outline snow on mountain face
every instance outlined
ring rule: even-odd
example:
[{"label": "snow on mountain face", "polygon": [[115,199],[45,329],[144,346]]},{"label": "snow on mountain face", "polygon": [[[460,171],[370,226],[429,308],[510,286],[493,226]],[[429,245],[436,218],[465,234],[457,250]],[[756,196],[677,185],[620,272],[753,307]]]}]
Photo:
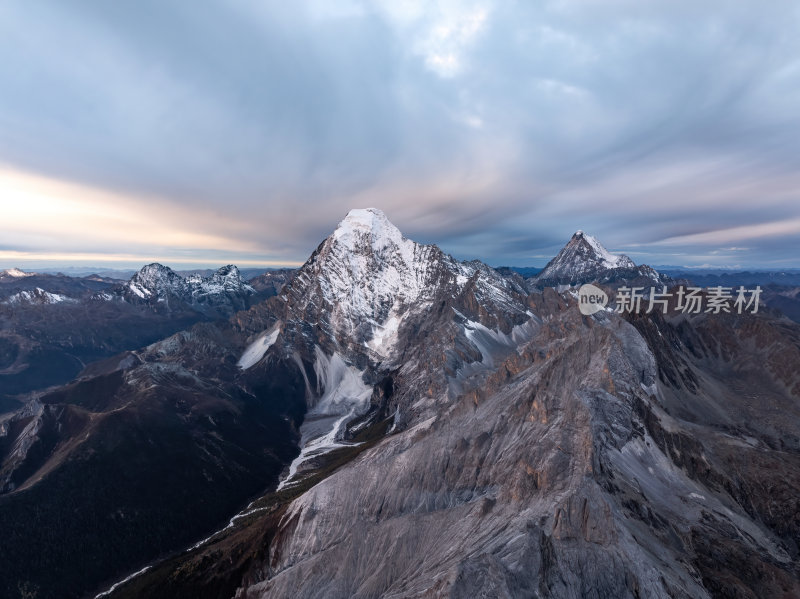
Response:
[{"label": "snow on mountain face", "polygon": [[20,305],[24,304],[33,305],[49,305],[61,303],[73,303],[78,301],[65,295],[54,293],[50,293],[38,287],[33,290],[27,291],[22,291],[9,297],[4,303],[11,305]]},{"label": "snow on mountain face", "polygon": [[440,295],[446,292],[452,298],[472,283],[477,301],[483,305],[493,303],[519,309],[519,301],[515,297],[516,287],[490,268],[477,262],[460,263],[433,245],[423,245],[405,238],[379,209],[352,209],[298,273],[288,290],[291,296],[290,307],[298,320],[308,320],[309,312],[313,312],[324,330],[336,344],[354,341],[378,359],[392,357],[404,321],[409,313],[424,310]]},{"label": "snow on mountain face", "polygon": [[437,256],[434,247],[420,245],[404,238],[398,229],[378,209],[352,210],[340,224],[326,243],[324,264],[319,281],[324,298],[333,305],[337,316],[355,316],[373,321],[372,324],[380,326],[405,305],[417,305],[423,290],[430,281]]},{"label": "snow on mountain face", "polygon": [[301,437],[301,452],[290,465],[288,474],[280,483],[278,490],[297,484],[296,476],[306,463],[321,455],[353,444],[342,442],[347,423],[356,416],[361,415],[368,410],[372,387],[363,381],[363,372],[346,363],[338,353],[334,352],[329,358],[319,347],[315,347],[315,355],[314,370],[317,377],[316,398],[310,408],[300,429]]},{"label": "snow on mountain face", "polygon": [[276,341],[280,333],[280,321],[278,321],[271,329],[262,334],[253,342],[245,350],[238,362],[238,366],[243,370],[247,369],[258,363],[268,350]]},{"label": "snow on mountain face", "polygon": [[631,268],[635,266],[634,262],[627,256],[622,254],[618,255],[612,254],[594,237],[586,234],[580,230],[575,233],[575,237],[583,241],[590,246],[596,258],[598,258],[604,268]]},{"label": "snow on mountain face", "polygon": [[190,294],[194,297],[223,294],[250,294],[255,293],[255,289],[243,282],[239,269],[233,265],[228,265],[217,270],[214,274],[209,277],[205,278],[195,275],[186,279]]},{"label": "snow on mountain face", "polygon": [[155,296],[164,296],[168,295],[179,296],[184,295],[186,291],[186,280],[169,268],[157,263],[153,263],[142,267],[128,282],[127,287],[133,294],[143,299]]},{"label": "snow on mountain face", "polygon": [[[404,237],[379,209],[352,209],[285,287],[279,297],[286,309],[285,320],[251,338],[238,363],[242,370],[257,369],[271,352],[282,353],[298,362],[305,379],[308,416],[300,428],[302,449],[281,486],[294,484],[306,461],[340,447],[347,422],[367,411],[374,381],[401,363],[403,352],[419,341],[419,333],[441,324],[450,336],[463,335],[465,316],[458,317],[457,307],[471,318],[508,329],[527,319],[524,290],[481,262],[460,263],[434,245],[422,245]],[[472,355],[479,359],[482,354],[477,346]]]},{"label": "snow on mountain face", "polygon": [[238,268],[233,265],[222,267],[209,277],[194,275],[184,278],[168,267],[156,263],[143,266],[121,290],[123,296],[131,300],[158,301],[176,298],[189,304],[206,304],[227,303],[231,300],[243,298],[255,294],[255,290],[242,281]]},{"label": "snow on mountain face", "polygon": [[[577,284],[588,281],[599,274],[616,270],[636,270],[637,266],[628,256],[621,254],[612,254],[595,238],[579,230],[574,234],[570,240],[536,277],[536,281],[548,284]],[[658,273],[647,267],[638,267],[642,276],[658,281]],[[647,268],[646,272],[641,268]]]},{"label": "snow on mountain face", "polygon": [[[390,223],[383,213],[375,209],[351,210],[339,225],[327,242],[329,254],[325,263],[334,268],[320,280],[326,299],[337,301],[350,300],[351,307],[362,314],[381,319],[380,308],[371,311],[370,306],[378,307],[388,300],[396,300],[409,304],[416,303],[427,279],[432,261],[433,247],[423,246],[404,238],[398,229]],[[353,282],[365,283],[354,286]]]}]

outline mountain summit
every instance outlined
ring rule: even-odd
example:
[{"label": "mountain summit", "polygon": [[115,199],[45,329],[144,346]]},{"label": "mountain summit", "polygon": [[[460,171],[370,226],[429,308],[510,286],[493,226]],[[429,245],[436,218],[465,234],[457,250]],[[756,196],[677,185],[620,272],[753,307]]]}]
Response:
[{"label": "mountain summit", "polygon": [[358,244],[367,241],[373,250],[378,251],[389,249],[403,249],[410,250],[415,245],[412,241],[405,239],[399,229],[389,221],[385,214],[381,210],[374,208],[350,210],[344,219],[339,223],[332,236],[339,243],[351,249],[355,250]]},{"label": "mountain summit", "polygon": [[185,278],[168,267],[154,262],[143,267],[126,283],[119,286],[110,293],[99,294],[97,298],[106,299],[121,298],[129,303],[168,307],[187,307],[211,316],[229,316],[239,310],[249,307],[249,298],[257,292],[251,286],[242,281],[239,269],[233,265],[228,265],[219,269],[209,277],[194,275]]},{"label": "mountain summit", "polygon": [[393,354],[397,339],[410,314],[423,312],[436,302],[453,303],[453,299],[467,294],[475,298],[474,305],[488,315],[511,311],[525,313],[518,306],[524,290],[480,262],[459,262],[436,246],[420,244],[405,237],[378,208],[352,209],[308,260],[285,290],[289,311],[288,322],[317,323],[325,338],[339,351],[348,346],[357,353],[366,352],[371,359],[382,360]]},{"label": "mountain summit", "polygon": [[144,266],[136,273],[132,277],[125,288],[137,297],[144,299],[155,297],[180,296],[185,293],[186,281],[170,268],[158,263],[153,263]]},{"label": "mountain summit", "polygon": [[645,284],[659,283],[664,278],[648,265],[638,266],[627,255],[611,253],[594,237],[579,229],[561,250],[535,278],[537,287],[565,285],[576,285],[593,281],[608,283],[621,280],[632,281],[638,279],[646,279]]}]

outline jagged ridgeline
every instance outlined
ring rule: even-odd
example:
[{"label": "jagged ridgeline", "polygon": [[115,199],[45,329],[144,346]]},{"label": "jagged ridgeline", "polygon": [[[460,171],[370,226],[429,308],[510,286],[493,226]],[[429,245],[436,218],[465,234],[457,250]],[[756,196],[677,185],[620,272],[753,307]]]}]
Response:
[{"label": "jagged ridgeline", "polygon": [[[148,565],[149,569],[112,589],[110,597],[558,597],[786,597],[800,594],[797,539],[800,532],[800,328],[775,313],[700,315],[580,313],[570,288],[588,278],[610,288],[639,279],[669,285],[665,276],[606,251],[598,241],[579,231],[538,277],[505,276],[480,262],[459,262],[436,247],[408,241],[380,210],[353,210],[273,296],[223,320],[207,321],[103,363],[81,379],[43,394],[8,424],[2,473],[8,482],[0,501],[1,594],[34,591],[41,597],[90,596]],[[183,294],[185,284],[156,269],[132,283],[143,293],[153,281]]]}]

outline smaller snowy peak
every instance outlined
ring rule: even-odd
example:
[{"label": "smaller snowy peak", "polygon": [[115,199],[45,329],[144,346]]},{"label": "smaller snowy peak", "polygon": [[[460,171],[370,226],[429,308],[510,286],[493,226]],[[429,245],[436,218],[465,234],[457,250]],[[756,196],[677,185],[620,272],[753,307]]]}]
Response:
[{"label": "smaller snowy peak", "polygon": [[239,269],[234,265],[228,265],[219,269],[209,277],[201,277],[196,275],[187,279],[188,291],[193,297],[223,295],[249,295],[255,293],[255,289],[243,281]]},{"label": "smaller snowy peak", "polygon": [[5,279],[17,279],[29,277],[34,275],[36,273],[28,273],[16,268],[7,269],[0,272],[0,280]]},{"label": "smaller snowy peak", "polygon": [[239,269],[234,265],[228,265],[219,269],[210,277],[205,281],[208,283],[220,286],[227,290],[240,290],[244,283],[243,283]]},{"label": "smaller snowy peak", "polygon": [[569,243],[584,244],[591,250],[589,256],[594,259],[605,268],[634,268],[636,265],[629,257],[623,254],[612,254],[601,244],[597,238],[587,234],[581,230],[577,230]]},{"label": "smaller snowy peak", "polygon": [[209,277],[204,277],[197,274],[184,278],[170,268],[157,263],[145,266],[131,278],[127,287],[139,297],[187,296],[229,293],[254,293],[253,289],[242,280],[239,269],[234,265],[228,265],[220,268]]},{"label": "smaller snowy peak", "polygon": [[232,278],[238,281],[241,281],[241,275],[238,267],[230,263],[229,265],[219,268],[213,276],[215,277],[228,278]]},{"label": "smaller snowy peak", "polygon": [[53,293],[48,292],[38,287],[32,290],[22,291],[9,297],[4,303],[11,305],[49,305],[63,303],[73,303],[78,301],[61,294]]},{"label": "smaller snowy peak", "polygon": [[616,276],[621,278],[643,276],[650,279],[658,280],[657,272],[654,276],[644,272],[627,256],[623,254],[614,254],[610,252],[594,237],[581,230],[577,230],[569,241],[535,278],[536,284],[542,286],[551,286],[567,284],[574,285],[597,279],[605,280],[610,276]]},{"label": "smaller snowy peak", "polygon": [[127,285],[128,289],[135,295],[143,299],[149,298],[154,296],[173,295],[181,295],[185,286],[185,280],[170,268],[158,263],[152,263],[141,268],[131,279]]},{"label": "smaller snowy peak", "polygon": [[157,305],[169,310],[189,308],[211,316],[228,316],[234,312],[249,307],[249,298],[257,293],[253,287],[243,282],[238,268],[233,265],[224,266],[207,277],[195,273],[185,278],[168,267],[154,262],[143,267],[126,283],[116,288],[110,293],[95,294],[94,299],[101,300],[120,298],[130,303],[139,304]]},{"label": "smaller snowy peak", "polygon": [[239,269],[234,265],[228,265],[220,268],[207,278],[200,274],[191,274],[186,277],[186,281],[192,283],[200,283],[210,281],[218,281],[220,282],[229,281],[235,284],[240,284],[242,281]]},{"label": "smaller snowy peak", "polygon": [[134,280],[142,281],[146,284],[151,284],[156,285],[161,282],[165,281],[169,281],[182,279],[183,278],[170,268],[159,263],[152,263],[142,267],[133,277]]}]

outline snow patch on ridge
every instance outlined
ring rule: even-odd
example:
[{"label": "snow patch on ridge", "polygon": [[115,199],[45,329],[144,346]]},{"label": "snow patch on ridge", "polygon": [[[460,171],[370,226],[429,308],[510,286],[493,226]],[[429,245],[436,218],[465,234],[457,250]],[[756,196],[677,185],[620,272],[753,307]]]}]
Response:
[{"label": "snow patch on ridge", "polygon": [[268,330],[264,332],[253,342],[244,351],[237,364],[242,370],[246,370],[253,366],[261,360],[268,350],[275,342],[279,336],[281,323],[280,321]]},{"label": "snow patch on ridge", "polygon": [[143,568],[111,586],[107,591],[102,592],[95,596],[95,599],[100,599],[108,596],[112,594],[118,588],[145,573],[151,569],[153,565],[148,565]]},{"label": "snow patch on ridge", "polygon": [[494,366],[494,359],[515,349],[533,336],[539,319],[533,318],[512,328],[510,333],[490,329],[479,322],[467,320],[463,323],[464,333],[471,343],[480,351],[483,364],[490,367]]},{"label": "snow patch on ridge", "polygon": [[143,299],[151,295],[150,291],[131,281],[128,286],[129,288],[134,294]]},{"label": "snow patch on ridge", "polygon": [[392,312],[383,324],[374,323],[373,328],[372,339],[366,343],[367,347],[380,356],[388,359],[398,340],[398,332],[402,319]]},{"label": "snow patch on ridge", "polygon": [[10,305],[30,304],[45,305],[49,305],[61,303],[74,303],[79,301],[61,294],[48,292],[38,287],[30,291],[22,291],[9,297],[4,303]]}]

